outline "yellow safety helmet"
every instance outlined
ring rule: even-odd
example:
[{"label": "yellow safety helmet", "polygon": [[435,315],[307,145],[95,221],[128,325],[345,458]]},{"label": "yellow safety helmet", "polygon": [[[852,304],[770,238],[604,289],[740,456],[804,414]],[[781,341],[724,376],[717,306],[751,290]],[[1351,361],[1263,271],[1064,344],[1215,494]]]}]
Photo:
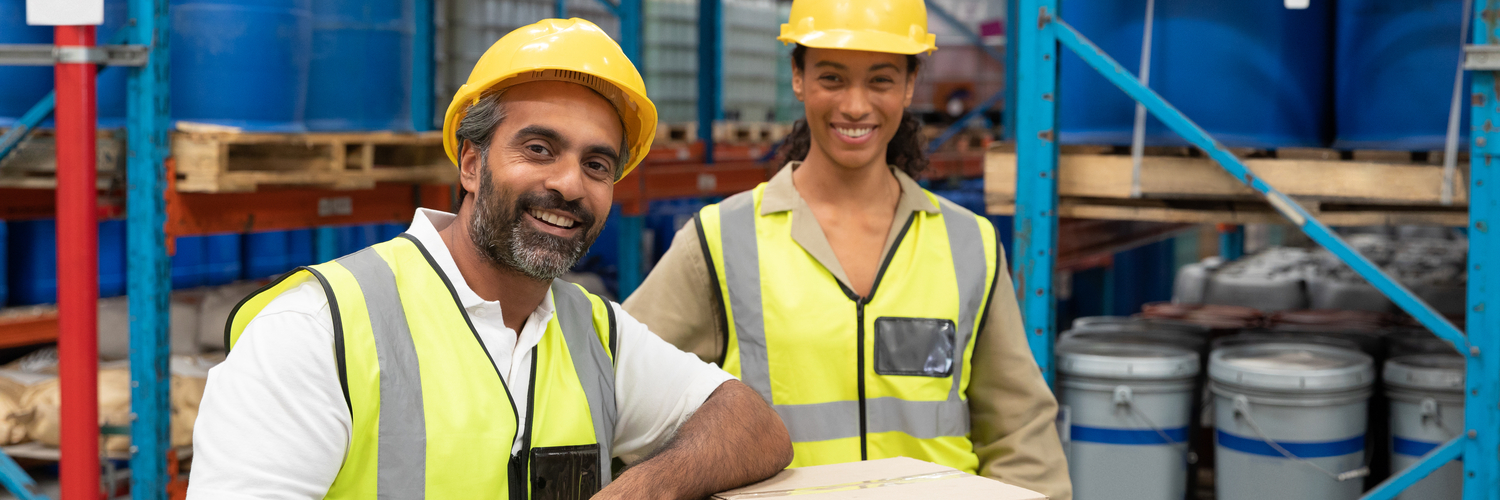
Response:
[{"label": "yellow safety helmet", "polygon": [[645,158],[653,141],[657,124],[657,110],[647,95],[643,78],[616,42],[596,25],[584,19],[546,19],[515,30],[500,39],[481,56],[464,85],[458,90],[446,112],[443,131],[444,149],[455,165],[459,164],[459,144],[455,132],[470,106],[478,102],[484,93],[532,81],[559,81],[576,83],[593,89],[612,103],[620,114],[629,147],[629,160],[618,178],[623,178]]},{"label": "yellow safety helmet", "polygon": [[781,25],[779,41],[818,48],[856,50],[912,55],[920,53],[930,53],[936,50],[935,35],[927,32],[927,13],[923,0],[793,0],[788,23]]}]

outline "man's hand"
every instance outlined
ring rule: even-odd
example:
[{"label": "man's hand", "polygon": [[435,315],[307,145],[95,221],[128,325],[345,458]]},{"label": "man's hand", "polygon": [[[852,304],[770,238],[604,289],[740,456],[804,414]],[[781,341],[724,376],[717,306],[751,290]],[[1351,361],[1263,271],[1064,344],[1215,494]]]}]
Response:
[{"label": "man's hand", "polygon": [[596,495],[593,499],[698,499],[770,477],[791,463],[793,452],[788,432],[779,417],[756,392],[737,380],[729,380],[719,386],[695,413],[681,426],[676,435],[652,455],[627,469],[619,478]]}]

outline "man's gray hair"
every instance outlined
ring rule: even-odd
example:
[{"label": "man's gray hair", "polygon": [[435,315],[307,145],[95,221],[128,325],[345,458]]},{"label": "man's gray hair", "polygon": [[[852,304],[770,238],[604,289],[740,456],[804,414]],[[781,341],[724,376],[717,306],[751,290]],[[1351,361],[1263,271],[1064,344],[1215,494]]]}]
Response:
[{"label": "man's gray hair", "polygon": [[[463,150],[471,144],[477,149],[482,165],[486,165],[488,153],[495,131],[506,116],[506,111],[501,98],[507,89],[503,89],[484,93],[477,101],[468,107],[455,132],[461,159]],[[619,163],[616,167],[615,180],[619,180],[620,176],[630,162],[631,151],[629,147],[628,130],[625,125],[623,116],[618,115],[622,129]],[[597,96],[605,97],[594,89],[590,88]]]}]

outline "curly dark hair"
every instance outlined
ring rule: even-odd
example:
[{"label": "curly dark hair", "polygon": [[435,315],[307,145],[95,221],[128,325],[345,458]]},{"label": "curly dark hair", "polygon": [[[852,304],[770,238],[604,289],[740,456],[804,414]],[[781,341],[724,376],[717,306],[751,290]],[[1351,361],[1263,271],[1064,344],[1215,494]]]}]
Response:
[{"label": "curly dark hair", "polygon": [[[908,111],[903,111],[900,123],[894,136],[887,146],[886,163],[900,169],[909,176],[916,177],[928,167],[929,162],[924,151],[925,141],[921,133],[921,122]],[[790,161],[801,161],[806,158],[812,145],[810,132],[805,117],[796,121],[792,130],[784,140],[777,154],[778,164],[784,164]],[[798,69],[804,69],[807,47],[799,44],[792,51],[792,65]],[[916,72],[920,66],[920,59],[914,55],[906,55],[908,74]]]}]

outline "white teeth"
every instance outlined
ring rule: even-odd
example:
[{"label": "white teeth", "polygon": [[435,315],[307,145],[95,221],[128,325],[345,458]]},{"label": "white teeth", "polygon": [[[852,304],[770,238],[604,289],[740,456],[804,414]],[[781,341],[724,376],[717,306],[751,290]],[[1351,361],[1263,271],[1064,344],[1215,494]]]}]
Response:
[{"label": "white teeth", "polygon": [[548,213],[537,210],[533,210],[529,212],[532,216],[551,224],[565,228],[570,228],[574,225],[574,221]]},{"label": "white teeth", "polygon": [[841,134],[847,137],[854,138],[859,138],[870,133],[873,129],[873,127],[860,128],[856,129],[852,129],[835,127],[836,130]]}]

